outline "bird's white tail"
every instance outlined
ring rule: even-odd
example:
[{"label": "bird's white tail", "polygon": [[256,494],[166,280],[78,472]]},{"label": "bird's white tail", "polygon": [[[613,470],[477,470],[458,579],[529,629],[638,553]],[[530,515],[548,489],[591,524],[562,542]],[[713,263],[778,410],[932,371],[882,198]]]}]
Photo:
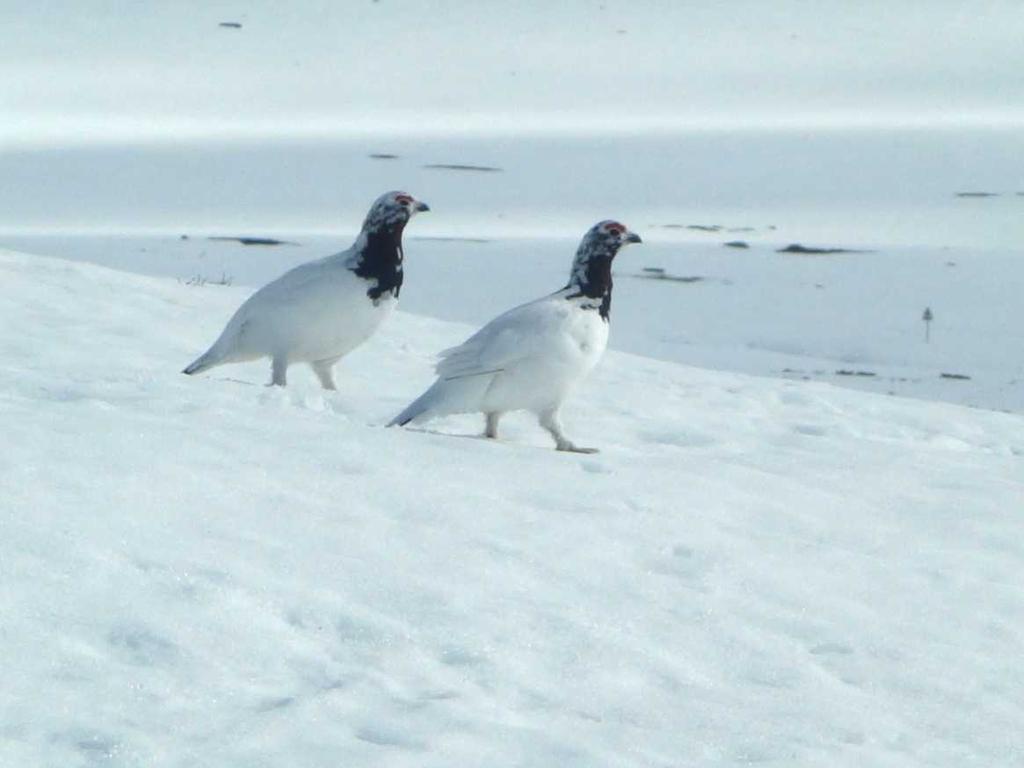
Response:
[{"label": "bird's white tail", "polygon": [[387,427],[396,426],[404,426],[418,418],[424,417],[428,417],[433,398],[432,394],[437,385],[435,384],[406,408],[398,415],[388,423]]},{"label": "bird's white tail", "polygon": [[437,381],[419,397],[390,422],[388,426],[403,425],[449,414],[474,412],[480,410],[482,400],[493,378],[493,374],[455,379],[441,379]]},{"label": "bird's white tail", "polygon": [[222,356],[217,350],[216,345],[209,350],[186,367],[182,372],[188,375],[193,375],[214,367],[222,362]]}]

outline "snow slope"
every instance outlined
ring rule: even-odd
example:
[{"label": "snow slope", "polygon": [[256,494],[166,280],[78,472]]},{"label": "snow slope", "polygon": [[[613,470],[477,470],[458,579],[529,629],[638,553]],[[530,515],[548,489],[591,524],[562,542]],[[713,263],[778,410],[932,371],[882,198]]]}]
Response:
[{"label": "snow slope", "polygon": [[0,659],[0,766],[689,766],[758,763],[815,766],[1010,765],[1024,760],[1024,674],[1019,663],[1024,617],[1019,578],[1024,561],[1024,418],[850,391],[822,384],[760,379],[610,353],[565,414],[572,436],[605,449],[595,458],[556,454],[528,418],[509,418],[501,444],[465,438],[479,429],[475,419],[451,418],[429,433],[383,429],[380,425],[431,379],[431,354],[465,337],[468,327],[399,313],[381,334],[339,366],[339,393],[326,395],[302,374],[287,391],[266,389],[264,366],[231,367],[197,379],[176,373],[214,334],[248,290],[181,283],[0,251],[0,610]]}]

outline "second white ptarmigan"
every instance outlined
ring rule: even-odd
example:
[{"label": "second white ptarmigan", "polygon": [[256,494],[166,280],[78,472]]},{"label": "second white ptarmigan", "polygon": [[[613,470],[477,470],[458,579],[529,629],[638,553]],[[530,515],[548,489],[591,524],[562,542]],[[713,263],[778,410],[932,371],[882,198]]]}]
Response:
[{"label": "second white ptarmigan", "polygon": [[496,439],[499,420],[506,411],[525,410],[537,413],[541,425],[554,437],[557,450],[590,453],[597,450],[578,447],[564,435],[558,412],[567,395],[595,366],[607,346],[612,286],[611,263],[623,245],[642,242],[640,237],[616,221],[606,220],[595,225],[585,234],[578,249],[566,287],[546,297],[515,308],[495,318],[464,343],[440,353],[441,359],[436,368],[439,379],[391,422],[388,426],[416,423],[447,414],[481,412],[486,416],[485,436]]},{"label": "second white ptarmigan", "polygon": [[293,363],[309,363],[325,389],[335,390],[332,368],[339,359],[367,340],[395,308],[403,280],[403,259],[402,234],[410,218],[430,207],[405,193],[395,191],[380,196],[370,208],[356,242],[347,251],[298,266],[255,292],[236,312],[212,347],[183,371],[192,375],[219,365],[270,357],[272,365],[272,385],[285,386],[287,367]]}]

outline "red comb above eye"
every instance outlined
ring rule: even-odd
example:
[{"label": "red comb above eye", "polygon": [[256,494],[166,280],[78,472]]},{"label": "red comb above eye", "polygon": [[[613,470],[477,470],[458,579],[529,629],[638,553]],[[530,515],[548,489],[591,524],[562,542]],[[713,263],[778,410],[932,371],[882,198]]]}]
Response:
[{"label": "red comb above eye", "polygon": [[412,197],[404,194],[396,195],[396,201],[400,203],[412,203],[413,201]]},{"label": "red comb above eye", "polygon": [[606,229],[610,232],[617,234],[621,234],[625,231],[625,227],[617,222],[614,222],[606,225]]}]

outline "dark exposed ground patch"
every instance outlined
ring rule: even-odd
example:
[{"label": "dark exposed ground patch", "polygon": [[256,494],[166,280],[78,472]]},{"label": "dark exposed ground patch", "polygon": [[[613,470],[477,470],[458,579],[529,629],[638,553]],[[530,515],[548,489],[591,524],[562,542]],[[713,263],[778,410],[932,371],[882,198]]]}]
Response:
[{"label": "dark exposed ground patch", "polygon": [[944,379],[957,380],[969,380],[972,378],[968,375],[955,373],[943,372],[939,376]]},{"label": "dark exposed ground patch", "polygon": [[702,281],[706,278],[702,276],[678,276],[667,273],[665,269],[658,267],[644,267],[641,272],[630,276],[638,278],[676,282],[691,283]]},{"label": "dark exposed ground patch", "polygon": [[[880,377],[875,372],[841,369],[833,372],[834,375],[851,376],[858,376],[868,378],[879,378],[886,381],[897,383],[919,383],[924,380],[919,377],[910,377],[890,376]],[[781,375],[788,378],[797,377],[808,382],[815,377],[821,377],[830,374],[827,370],[822,369],[806,370],[787,367],[780,370]]]},{"label": "dark exposed ground patch", "polygon": [[776,250],[777,253],[791,253],[809,255],[836,254],[857,253],[870,253],[873,251],[865,250],[844,248],[828,247],[821,247],[805,246],[798,243],[794,243]]},{"label": "dark exposed ground patch", "polygon": [[[652,223],[647,226],[664,229],[677,230],[688,230],[709,233],[723,232],[740,233],[747,233],[759,231],[757,227],[749,226],[732,226],[728,227],[724,225],[712,224],[683,224],[682,223]],[[775,226],[768,226],[764,229],[770,230],[774,230]]]},{"label": "dark exposed ground patch", "polygon": [[228,286],[232,285],[233,278],[226,273],[222,272],[221,276],[212,278],[201,274],[196,274],[186,279],[178,278],[179,283],[185,285],[199,287],[210,285]]},{"label": "dark exposed ground patch", "polygon": [[962,198],[987,198],[1000,196],[1000,193],[980,191],[966,191],[962,192],[956,192],[954,196]]},{"label": "dark exposed ground patch", "polygon": [[742,249],[747,249],[750,247],[748,242],[738,240],[736,241],[729,241],[722,244],[727,247]]},{"label": "dark exposed ground patch", "polygon": [[492,242],[490,239],[484,238],[450,236],[417,236],[408,238],[411,240],[440,242],[454,242],[477,243],[487,243]]},{"label": "dark exposed ground patch", "polygon": [[256,237],[224,236],[211,236],[207,238],[212,241],[234,241],[247,246],[268,246],[291,245],[300,245],[296,242],[280,240],[274,238]]},{"label": "dark exposed ground patch", "polygon": [[444,164],[438,163],[436,164],[426,164],[422,166],[425,169],[440,170],[467,171],[472,172],[501,172],[504,170],[499,167],[478,165],[460,164]]},{"label": "dark exposed ground patch", "polygon": [[396,154],[384,153],[372,153],[368,155],[369,158],[379,160],[388,160],[397,159],[400,157]]},{"label": "dark exposed ground patch", "polygon": [[242,28],[242,24],[238,22],[232,22],[226,21],[224,22],[220,22],[218,26],[223,28],[240,29]]}]

